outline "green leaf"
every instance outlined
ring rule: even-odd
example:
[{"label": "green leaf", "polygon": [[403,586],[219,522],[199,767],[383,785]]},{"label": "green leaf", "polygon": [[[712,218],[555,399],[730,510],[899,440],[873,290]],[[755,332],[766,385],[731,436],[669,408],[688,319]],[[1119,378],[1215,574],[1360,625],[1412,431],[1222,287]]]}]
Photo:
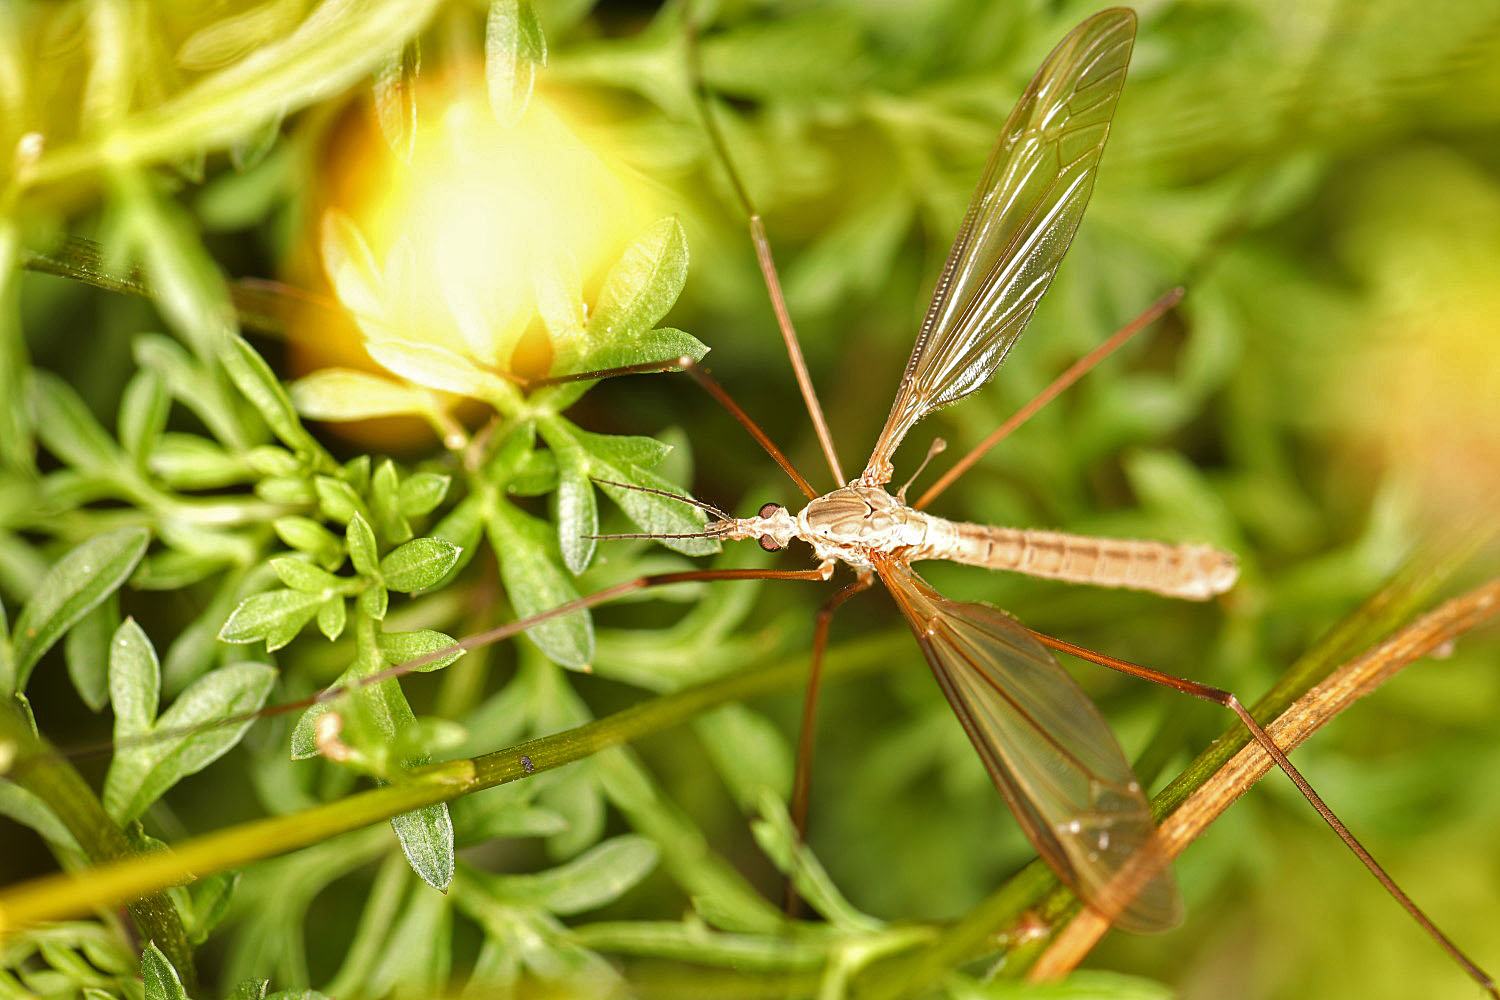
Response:
[{"label": "green leaf", "polygon": [[748,811],[755,808],[763,791],[768,790],[779,799],[786,800],[792,792],[793,756],[780,729],[763,715],[743,705],[729,703],[713,710],[695,719],[694,730],[705,746],[716,769],[730,789],[742,810]]},{"label": "green leaf", "polygon": [[[600,483],[600,488],[618,504],[642,532],[659,535],[689,534],[703,531],[706,522],[700,510],[669,498],[626,489],[607,483]],[[663,537],[660,543],[668,548],[689,555],[711,554],[720,551],[720,542],[713,537],[679,538]],[[641,469],[631,468],[621,481],[667,492],[677,492],[680,488]],[[626,470],[595,466],[595,473],[614,477]]]},{"label": "green leaf", "polygon": [[343,584],[348,582],[304,559],[292,556],[272,558],[268,563],[279,579],[291,589],[326,596],[327,592],[340,590]]},{"label": "green leaf", "polygon": [[150,443],[146,461],[146,469],[170,488],[181,490],[211,490],[244,482],[251,478],[246,463],[241,457],[231,454],[212,442],[193,434],[163,433]]},{"label": "green leaf", "polygon": [[268,568],[258,568],[249,572],[233,571],[221,580],[217,591],[198,614],[181,629],[163,657],[164,690],[176,693],[213,666],[222,650],[218,638],[219,629],[237,603],[240,591],[259,591],[269,576]]},{"label": "green leaf", "polygon": [[141,969],[145,1000],[189,1000],[177,972],[154,942],[147,942],[141,957]]},{"label": "green leaf", "polygon": [[495,881],[499,893],[518,901],[541,906],[553,913],[567,915],[607,905],[644,879],[657,864],[659,853],[654,843],[639,835],[622,835],[603,842],[572,861],[540,874],[499,877]]},{"label": "green leaf", "polygon": [[[557,812],[530,804],[535,792],[535,782],[512,782],[462,797],[450,804],[460,845],[466,846],[500,838],[553,836],[567,829],[567,819]],[[503,746],[503,736],[496,743]]]},{"label": "green leaf", "polygon": [[652,468],[664,461],[671,451],[671,447],[654,438],[631,435],[607,435],[595,434],[572,427],[572,432],[590,453],[603,460],[616,465],[633,465],[640,468]]},{"label": "green leaf", "polygon": [[600,344],[572,364],[571,369],[579,372],[605,370],[660,361],[665,366],[687,356],[699,362],[709,351],[709,347],[685,332],[671,328],[658,328],[649,331],[634,339],[614,339]]},{"label": "green leaf", "polygon": [[121,454],[113,439],[105,432],[82,399],[67,383],[45,371],[33,369],[30,396],[35,416],[35,430],[43,444],[61,460],[79,470],[111,475],[121,468]]},{"label": "green leaf", "polygon": [[143,556],[150,540],[150,532],[144,528],[125,528],[93,538],[76,547],[55,564],[36,588],[18,616],[13,634],[13,651],[16,676],[14,691],[23,691],[32,669],[43,654],[84,615],[117,589],[129,576]]},{"label": "green leaf", "polygon": [[415,89],[421,61],[419,39],[415,37],[409,43],[380,63],[374,74],[374,96],[378,124],[389,148],[403,163],[410,163],[417,129],[417,107]]},{"label": "green leaf", "polygon": [[157,716],[160,691],[160,668],[154,648],[140,626],[128,617],[116,630],[110,644],[108,678],[111,704],[115,717],[114,736],[117,741],[127,741],[149,731]]},{"label": "green leaf", "polygon": [[668,217],[653,225],[628,248],[608,274],[587,327],[583,357],[588,358],[596,350],[614,342],[636,342],[656,325],[675,302],[685,283],[688,264],[688,253],[685,235],[677,218]]},{"label": "green leaf", "polygon": [[82,850],[65,824],[38,795],[11,781],[0,781],[0,814],[34,831],[57,850],[74,851],[82,858]]},{"label": "green leaf", "polygon": [[145,469],[150,455],[154,450],[166,425],[172,400],[159,376],[147,369],[136,373],[127,384],[121,399],[117,424],[121,445],[139,469]]},{"label": "green leaf", "polygon": [[377,341],[366,340],[366,348],[371,357],[384,368],[416,384],[464,396],[483,398],[492,393],[501,380],[479,368],[474,362],[448,349],[431,344],[392,339]]},{"label": "green leaf", "polygon": [[69,630],[65,639],[65,653],[70,679],[83,702],[96,713],[108,703],[108,666],[111,638],[119,624],[120,614],[117,595],[112,594],[89,612]]},{"label": "green leaf", "polygon": [[352,219],[335,208],[324,212],[320,228],[320,249],[324,270],[341,304],[358,318],[378,320],[385,315],[385,306],[381,291],[383,280],[379,266],[360,229]]},{"label": "green leaf", "polygon": [[419,472],[407,478],[400,485],[398,502],[401,513],[407,517],[419,517],[427,514],[436,509],[446,496],[452,477],[433,473]]},{"label": "green leaf", "polygon": [[182,207],[165,197],[155,179],[136,169],[120,165],[110,172],[129,245],[141,255],[144,270],[149,277],[153,298],[169,326],[193,347],[195,354],[211,359],[235,330],[235,314],[222,274],[198,237],[196,223]]},{"label": "green leaf", "polygon": [[298,516],[289,516],[276,519],[273,523],[273,528],[282,541],[290,547],[313,557],[325,568],[335,568],[344,561],[344,549],[339,539],[319,523],[309,518]]},{"label": "green leaf", "polygon": [[[3,600],[0,598],[0,696],[5,690],[14,688],[14,680],[17,675],[14,656],[14,647],[9,626],[8,615]],[[6,537],[0,534],[0,539]]]},{"label": "green leaf", "polygon": [[265,640],[268,651],[273,651],[287,644],[316,613],[324,599],[321,594],[311,594],[288,589],[278,589],[248,597],[237,606],[219,632],[219,637],[222,641],[234,643],[247,643]]},{"label": "green leaf", "polygon": [[251,978],[239,982],[230,993],[228,1000],[268,1000],[267,995],[269,980]]},{"label": "green leaf", "polygon": [[531,275],[538,313],[550,339],[555,344],[564,345],[576,342],[583,336],[587,318],[581,283],[576,262],[570,253],[563,251],[554,256],[545,256],[532,265]]},{"label": "green leaf", "polygon": [[432,530],[430,536],[444,539],[461,551],[458,560],[450,574],[450,579],[480,550],[479,542],[483,533],[485,516],[485,503],[483,497],[472,495],[459,502]]},{"label": "green leaf", "polygon": [[253,442],[247,437],[237,400],[217,370],[211,372],[176,341],[164,335],[142,334],[133,339],[132,349],[137,363],[141,368],[154,370],[162,379],[169,392],[195,414],[221,443],[237,448],[249,447]]},{"label": "green leaf", "polygon": [[[644,466],[657,464],[667,453],[667,447],[648,438],[596,435],[566,424],[565,430],[590,456],[589,471],[601,489],[617,503],[642,532],[661,535],[691,534],[702,531],[706,522],[703,512],[689,504],[664,496],[627,489],[611,483],[633,484],[671,494],[686,495],[681,488],[647,471]],[[661,543],[671,549],[691,556],[719,552],[720,544],[715,538],[662,538]],[[560,418],[555,418],[554,429],[563,423]]]},{"label": "green leaf", "polygon": [[286,391],[259,353],[243,337],[233,336],[227,341],[219,352],[219,360],[238,389],[260,414],[275,435],[296,453],[307,456],[323,456],[322,449],[303,427]]},{"label": "green leaf", "polygon": [[314,372],[292,384],[289,389],[290,397],[298,412],[312,420],[345,421],[404,415],[425,415],[433,410],[432,399],[423,391],[401,382],[364,372],[349,369],[331,368]]},{"label": "green leaf", "polygon": [[378,584],[372,584],[360,593],[358,599],[359,607],[362,613],[375,620],[383,620],[387,612],[389,599],[389,592],[386,587]]},{"label": "green leaf", "polygon": [[371,457],[368,453],[355,456],[341,466],[338,473],[340,480],[346,483],[358,494],[362,496],[370,491],[373,462]]},{"label": "green leaf", "polygon": [[[130,740],[117,751],[106,779],[103,799],[107,810],[120,822],[134,819],[181,779],[202,769],[232,748],[254,722],[253,714],[264,705],[278,673],[266,664],[239,661],[210,672],[191,685],[151,727],[154,737],[148,741]],[[209,723],[247,716],[236,723],[209,727]]]},{"label": "green leaf", "polygon": [[[559,479],[553,502],[553,514],[564,564],[574,574],[583,573],[592,558],[598,542],[592,536],[599,534],[598,508],[593,483],[590,477],[591,468],[590,457],[570,436],[561,434],[547,439],[557,459]],[[549,425],[545,421],[541,426],[545,437]]]},{"label": "green leaf", "polygon": [[[405,632],[379,633],[376,638],[377,644],[383,658],[390,666],[402,666],[417,659],[455,646],[456,640],[440,632],[425,629]],[[414,672],[427,672],[440,669],[454,662],[466,652],[461,649],[456,649],[439,658],[414,669]]]},{"label": "green leaf", "polygon": [[369,516],[364,504],[356,491],[348,484],[341,480],[331,476],[318,476],[314,478],[313,485],[321,510],[328,519],[348,525],[355,516],[362,516],[368,525]]},{"label": "green leaf", "polygon": [[267,444],[255,446],[244,453],[244,461],[258,476],[300,476],[304,470],[302,461],[291,452],[281,447]]},{"label": "green leaf", "polygon": [[547,53],[545,37],[529,0],[491,0],[486,26],[485,65],[490,104],[494,117],[505,126],[513,126],[521,119],[531,96],[538,68],[546,65]]},{"label": "green leaf", "polygon": [[194,884],[190,890],[192,909],[188,930],[190,944],[201,945],[227,914],[234,892],[240,881],[241,872],[216,872]]},{"label": "green leaf", "polygon": [[[487,521],[491,546],[499,561],[502,581],[517,617],[529,617],[577,599],[579,595],[561,564],[551,526],[527,515],[509,503],[498,502]],[[527,636],[555,662],[576,669],[585,668],[593,657],[593,634],[590,619],[586,611],[574,611],[541,622],[526,630]]]},{"label": "green leaf", "polygon": [[106,140],[102,135],[51,151],[37,164],[38,180],[60,180],[95,171],[101,164],[168,160],[203,149],[216,149],[235,141],[284,110],[298,108],[342,92],[368,75],[384,57],[422,28],[436,4],[430,0],[387,0],[323,9],[301,21],[294,30],[283,31],[248,57],[197,78],[166,101],[120,122],[112,122]]},{"label": "green leaf", "polygon": [[560,477],[556,456],[549,450],[532,450],[519,460],[505,489],[512,495],[526,497],[544,495],[557,489]]},{"label": "green leaf", "polygon": [[254,491],[257,497],[270,503],[292,507],[302,507],[321,500],[313,486],[301,477],[278,477],[260,480],[255,486]]},{"label": "green leaf", "polygon": [[379,564],[379,574],[388,588],[404,593],[415,593],[435,586],[443,580],[458,560],[461,551],[446,540],[433,537],[423,537],[405,543],[388,554]]},{"label": "green leaf", "polygon": [[379,579],[380,572],[376,538],[367,520],[360,513],[354,513],[348,524],[346,534],[346,543],[352,565],[361,576],[372,579]]},{"label": "green leaf", "polygon": [[1179,453],[1155,449],[1139,449],[1126,453],[1124,467],[1132,489],[1146,508],[1159,512],[1162,526],[1158,534],[1166,539],[1188,542],[1214,542],[1233,547],[1238,540],[1235,533],[1233,516],[1226,507],[1221,495],[1213,489],[1201,471]]},{"label": "green leaf", "polygon": [[347,610],[344,596],[336,596],[330,598],[319,607],[316,618],[316,622],[319,629],[330,641],[336,640],[342,633],[345,627],[347,618]]},{"label": "green leaf", "polygon": [[412,538],[413,532],[400,509],[399,494],[399,478],[393,462],[386,458],[376,468],[372,476],[370,494],[370,504],[375,518],[374,525],[381,540],[389,544],[400,544]]},{"label": "green leaf", "polygon": [[855,909],[836,887],[821,864],[798,836],[782,801],[768,789],[764,789],[759,798],[759,810],[763,818],[752,825],[752,830],[760,846],[782,872],[790,877],[802,898],[834,927],[848,934],[866,934],[876,932],[883,926],[882,922]]},{"label": "green leaf", "polygon": [[404,855],[412,868],[426,883],[439,891],[446,892],[453,879],[455,867],[455,855],[453,825],[445,804],[439,803],[393,817],[391,824],[400,841]]},{"label": "green leaf", "polygon": [[607,820],[607,808],[597,770],[591,763],[585,767],[570,767],[538,796],[545,806],[565,817],[567,824],[564,830],[548,838],[546,846],[549,855],[553,857],[571,857],[598,841],[603,834]]}]

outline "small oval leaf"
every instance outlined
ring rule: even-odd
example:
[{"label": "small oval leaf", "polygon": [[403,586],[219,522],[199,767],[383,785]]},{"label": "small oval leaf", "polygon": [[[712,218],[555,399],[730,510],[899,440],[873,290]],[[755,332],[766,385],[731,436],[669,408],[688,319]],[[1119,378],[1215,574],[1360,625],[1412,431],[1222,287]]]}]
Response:
[{"label": "small oval leaf", "polygon": [[460,557],[461,550],[445,540],[433,537],[423,537],[403,544],[388,554],[379,564],[379,573],[388,588],[403,593],[414,593],[433,587],[443,580]]},{"label": "small oval leaf", "polygon": [[538,68],[545,65],[547,57],[545,37],[529,0],[493,0],[490,6],[486,28],[486,71],[491,109],[496,119],[508,127],[517,123],[524,113],[533,89]]},{"label": "small oval leaf", "polygon": [[37,587],[17,618],[12,638],[16,692],[23,691],[35,663],[68,629],[121,585],[135,569],[149,544],[150,534],[146,528],[133,526],[98,536],[76,547],[55,564]]}]

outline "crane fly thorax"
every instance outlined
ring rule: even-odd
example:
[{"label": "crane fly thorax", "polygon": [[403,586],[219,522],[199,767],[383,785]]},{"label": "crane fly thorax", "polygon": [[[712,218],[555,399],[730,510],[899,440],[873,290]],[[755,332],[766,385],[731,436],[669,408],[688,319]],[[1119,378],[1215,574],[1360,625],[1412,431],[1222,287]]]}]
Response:
[{"label": "crane fly thorax", "polygon": [[811,501],[797,517],[801,538],[810,544],[820,559],[837,559],[859,567],[869,567],[871,555],[877,553],[896,553],[922,544],[925,538],[925,517],[879,487],[852,485],[834,491]]},{"label": "crane fly thorax", "polygon": [[803,510],[795,515],[780,505],[767,503],[755,517],[715,521],[707,527],[718,537],[731,540],[756,539],[766,550],[777,550],[797,538],[810,545],[820,561],[838,560],[863,569],[870,567],[872,553],[896,553],[922,546],[926,540],[928,518],[879,487],[850,485],[811,500]]}]

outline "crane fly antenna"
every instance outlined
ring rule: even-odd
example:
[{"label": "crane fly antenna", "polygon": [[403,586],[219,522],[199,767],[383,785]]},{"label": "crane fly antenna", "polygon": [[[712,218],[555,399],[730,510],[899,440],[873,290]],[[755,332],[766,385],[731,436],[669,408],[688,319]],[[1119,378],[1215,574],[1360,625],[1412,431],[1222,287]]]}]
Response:
[{"label": "crane fly antenna", "polygon": [[678,539],[711,538],[719,537],[724,534],[723,530],[710,530],[705,532],[666,534],[638,533],[628,533],[578,536],[586,539],[597,540],[663,539]]},{"label": "crane fly antenna", "polygon": [[[718,520],[733,520],[733,516],[713,505],[685,496],[658,489],[631,484],[595,478],[593,482],[639,492],[660,496],[682,502],[711,514]],[[680,535],[676,536],[658,535],[648,535],[647,537],[702,537],[698,535]],[[591,536],[595,537],[611,537],[609,536]]]}]

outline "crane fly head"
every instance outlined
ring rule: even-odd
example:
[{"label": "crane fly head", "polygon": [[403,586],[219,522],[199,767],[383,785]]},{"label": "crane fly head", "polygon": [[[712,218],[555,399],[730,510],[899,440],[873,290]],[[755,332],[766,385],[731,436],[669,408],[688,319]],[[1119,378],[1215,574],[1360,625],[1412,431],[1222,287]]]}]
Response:
[{"label": "crane fly head", "polygon": [[755,539],[764,550],[772,552],[780,550],[800,533],[796,517],[782,505],[774,503],[765,503],[754,517],[746,518],[731,518],[709,523],[708,530],[718,533],[720,537],[733,540]]}]

